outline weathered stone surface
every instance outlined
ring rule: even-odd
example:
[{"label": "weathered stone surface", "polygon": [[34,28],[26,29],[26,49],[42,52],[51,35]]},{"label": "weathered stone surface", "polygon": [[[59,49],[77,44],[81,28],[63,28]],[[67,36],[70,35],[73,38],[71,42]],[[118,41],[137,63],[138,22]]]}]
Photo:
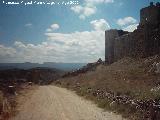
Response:
[{"label": "weathered stone surface", "polygon": [[116,39],[117,38],[120,36],[125,34],[129,32],[126,32],[122,30],[119,30],[113,29],[111,30],[105,31],[105,48],[106,46],[105,51],[105,58],[108,63],[113,63],[114,61],[114,52],[116,51],[114,51]]},{"label": "weathered stone surface", "polygon": [[105,31],[105,61],[110,64],[124,57],[128,57],[126,56],[133,57],[147,57],[152,55],[159,54],[160,50],[160,3],[157,3],[155,6],[152,2],[151,5],[145,8],[141,9],[140,14],[140,23],[136,30],[130,33],[127,32],[122,30],[118,30],[114,29],[115,30],[109,30]]},{"label": "weathered stone surface", "polygon": [[158,2],[155,6],[152,1],[150,4],[150,6],[143,8],[140,10],[140,24],[143,25],[147,22],[150,24],[157,25],[160,23],[160,19],[159,14],[160,6]]}]

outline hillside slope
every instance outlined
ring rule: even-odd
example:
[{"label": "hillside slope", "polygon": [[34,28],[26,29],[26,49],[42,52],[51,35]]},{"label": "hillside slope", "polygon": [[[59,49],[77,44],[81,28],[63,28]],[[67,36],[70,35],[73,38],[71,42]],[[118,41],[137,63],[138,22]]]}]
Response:
[{"label": "hillside slope", "polygon": [[[122,114],[127,117],[132,116],[130,119],[151,119],[154,117],[156,118],[153,120],[157,120],[160,119],[159,112],[159,107],[157,107],[159,102],[160,96],[160,89],[159,91],[160,85],[160,74],[156,72],[155,64],[159,62],[160,61],[160,57],[158,56],[154,56],[144,59],[140,59],[124,58],[110,65],[99,65],[96,69],[95,71],[88,71],[87,73],[72,77],[68,77],[60,80],[56,83],[62,84],[60,85],[76,90],[78,94],[83,95],[95,100],[97,103],[97,99],[100,107],[104,107],[115,111]],[[109,105],[113,102],[117,102],[116,107],[114,108]],[[150,107],[151,106],[156,106],[156,110],[152,110],[157,112],[151,112]],[[134,101],[135,105],[132,105]],[[123,105],[122,105],[118,103],[123,103]],[[121,100],[118,99],[123,99]]]}]

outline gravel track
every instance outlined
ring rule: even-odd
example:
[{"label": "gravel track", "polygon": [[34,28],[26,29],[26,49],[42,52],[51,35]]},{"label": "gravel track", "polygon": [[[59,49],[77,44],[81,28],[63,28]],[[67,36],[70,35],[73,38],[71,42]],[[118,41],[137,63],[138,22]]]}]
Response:
[{"label": "gravel track", "polygon": [[34,92],[30,98],[31,99],[26,99],[26,101],[19,107],[19,111],[17,115],[13,118],[10,119],[12,120],[123,120],[121,116],[113,113],[107,112],[105,112],[90,101],[86,100],[83,98],[76,95],[75,93],[64,88],[60,88],[55,86],[50,86],[41,86],[36,90]]}]

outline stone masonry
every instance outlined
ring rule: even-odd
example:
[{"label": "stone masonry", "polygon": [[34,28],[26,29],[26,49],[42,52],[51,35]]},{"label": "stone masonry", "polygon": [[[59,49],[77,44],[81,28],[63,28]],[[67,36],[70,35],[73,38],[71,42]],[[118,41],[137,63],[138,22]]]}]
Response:
[{"label": "stone masonry", "polygon": [[127,31],[113,29],[105,31],[105,61],[110,64],[116,61],[121,58],[129,56],[130,57],[146,57],[160,53],[160,5],[159,1],[155,6],[152,1],[149,6],[140,10],[140,21],[139,25],[136,30],[135,30],[132,32],[125,32]]}]

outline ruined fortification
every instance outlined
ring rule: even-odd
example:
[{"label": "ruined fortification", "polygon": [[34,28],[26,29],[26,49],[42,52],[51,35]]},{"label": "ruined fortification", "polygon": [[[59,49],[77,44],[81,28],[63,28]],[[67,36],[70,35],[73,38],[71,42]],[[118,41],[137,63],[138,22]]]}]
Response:
[{"label": "ruined fortification", "polygon": [[105,61],[110,64],[122,58],[127,56],[132,57],[146,57],[160,53],[160,5],[159,1],[155,6],[152,1],[150,4],[150,6],[143,8],[140,11],[140,22],[137,28],[137,29],[132,32],[125,32],[127,31],[113,29],[105,31]]}]

